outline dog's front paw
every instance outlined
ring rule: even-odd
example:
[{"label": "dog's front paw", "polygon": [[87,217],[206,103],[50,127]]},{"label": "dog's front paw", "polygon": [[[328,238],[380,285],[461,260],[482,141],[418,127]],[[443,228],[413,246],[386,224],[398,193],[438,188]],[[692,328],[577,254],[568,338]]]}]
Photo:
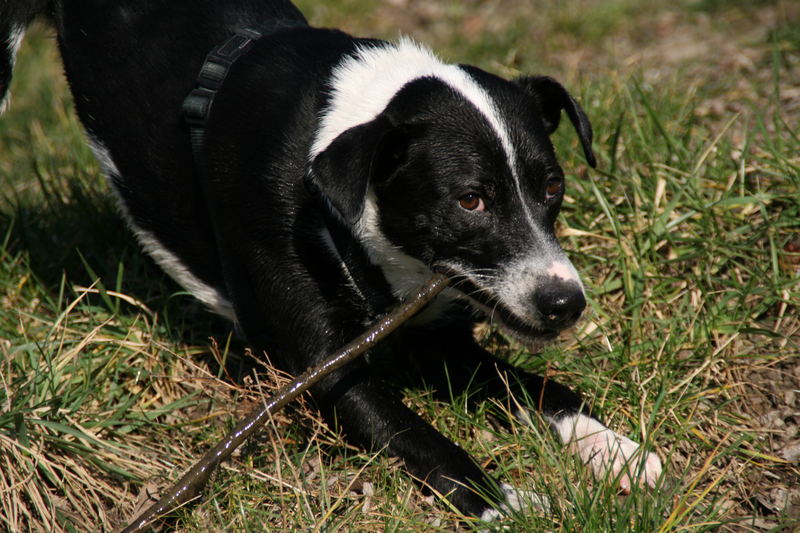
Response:
[{"label": "dog's front paw", "polygon": [[583,415],[564,417],[556,423],[556,428],[562,438],[572,451],[578,454],[585,463],[590,465],[595,476],[599,479],[618,479],[622,493],[629,494],[633,484],[646,485],[653,489],[662,471],[661,459],[655,453],[645,452],[637,443],[626,437],[616,433],[593,418]]},{"label": "dog's front paw", "polygon": [[495,508],[487,508],[480,517],[483,522],[491,522],[499,519],[503,516],[513,512],[520,511],[524,509],[532,509],[539,512],[547,512],[550,508],[550,504],[549,500],[545,495],[530,491],[515,488],[508,484],[504,483],[500,485],[505,500]]},{"label": "dog's front paw", "polygon": [[626,437],[606,428],[600,431],[577,440],[571,444],[584,462],[590,465],[597,479],[604,479],[609,476],[613,479],[619,479],[620,490],[626,494],[630,493],[632,482],[655,488],[655,484],[662,471],[662,466],[659,457],[653,453],[646,453],[644,458],[639,445]]}]

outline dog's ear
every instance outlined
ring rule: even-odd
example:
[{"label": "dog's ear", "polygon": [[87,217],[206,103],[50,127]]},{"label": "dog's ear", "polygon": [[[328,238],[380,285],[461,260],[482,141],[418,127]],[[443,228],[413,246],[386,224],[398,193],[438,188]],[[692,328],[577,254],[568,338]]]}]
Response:
[{"label": "dog's ear", "polygon": [[340,134],[320,153],[314,158],[306,175],[306,184],[310,191],[343,220],[353,226],[359,219],[363,211],[369,183],[375,179],[390,173],[392,169],[401,163],[407,148],[407,143],[400,127],[396,127],[383,114],[373,120],[351,128]]},{"label": "dog's ear", "polygon": [[558,127],[562,110],[566,111],[569,118],[577,132],[586,158],[589,165],[594,168],[596,164],[596,159],[592,149],[592,128],[588,118],[581,107],[559,82],[550,77],[544,76],[525,76],[512,81],[533,96],[542,113],[542,119],[549,134],[553,133]]}]

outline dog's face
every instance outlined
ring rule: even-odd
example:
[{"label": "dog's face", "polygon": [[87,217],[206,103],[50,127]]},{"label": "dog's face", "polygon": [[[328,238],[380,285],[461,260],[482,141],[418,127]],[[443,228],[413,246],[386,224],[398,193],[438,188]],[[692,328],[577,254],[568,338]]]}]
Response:
[{"label": "dog's face", "polygon": [[402,86],[375,119],[346,130],[315,158],[311,176],[314,186],[325,195],[338,213],[351,225],[398,293],[408,292],[429,276],[432,269],[443,270],[454,278],[453,288],[518,340],[533,346],[575,323],[585,305],[582,285],[576,272],[556,241],[553,227],[564,195],[564,178],[549,138],[564,108],[578,131],[591,164],[591,129],[581,109],[559,84],[548,78],[528,78],[509,82],[469,67],[453,67],[461,70],[470,87],[456,86],[435,76],[418,78]]}]

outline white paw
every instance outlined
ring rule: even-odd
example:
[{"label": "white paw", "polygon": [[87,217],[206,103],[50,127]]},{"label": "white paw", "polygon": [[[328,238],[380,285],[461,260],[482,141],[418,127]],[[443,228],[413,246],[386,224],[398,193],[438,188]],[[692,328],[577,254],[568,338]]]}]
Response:
[{"label": "white paw", "polygon": [[582,460],[590,465],[597,479],[605,479],[608,475],[612,479],[619,479],[620,488],[625,494],[630,493],[632,481],[654,488],[657,478],[661,475],[662,468],[661,461],[655,453],[647,453],[642,466],[642,453],[637,443],[608,429],[604,429],[596,433],[584,437],[572,443]]},{"label": "white paw", "polygon": [[504,502],[501,503],[498,508],[487,508],[481,515],[480,519],[485,522],[491,522],[511,513],[525,509],[532,509],[539,512],[547,512],[550,508],[550,504],[548,498],[544,495],[531,491],[517,489],[508,484],[502,483],[500,487],[504,494]]},{"label": "white paw", "polygon": [[656,453],[644,453],[638,444],[624,436],[617,434],[593,418],[583,415],[567,416],[553,424],[565,443],[569,445],[571,451],[578,454],[585,463],[590,465],[597,479],[618,479],[621,491],[626,494],[631,492],[632,483],[654,487],[662,471],[662,464]]}]

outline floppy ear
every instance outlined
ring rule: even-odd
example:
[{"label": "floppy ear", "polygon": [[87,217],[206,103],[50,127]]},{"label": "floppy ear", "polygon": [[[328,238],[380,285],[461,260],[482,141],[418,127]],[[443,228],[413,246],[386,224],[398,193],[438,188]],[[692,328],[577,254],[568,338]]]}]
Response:
[{"label": "floppy ear", "polygon": [[562,109],[566,111],[569,118],[577,132],[588,164],[592,167],[596,167],[596,160],[592,148],[592,127],[584,111],[560,83],[550,77],[544,76],[528,76],[512,80],[518,85],[532,95],[540,108],[545,126],[550,135],[558,128]]},{"label": "floppy ear", "polygon": [[342,219],[351,225],[355,224],[359,219],[363,210],[368,186],[379,164],[379,153],[385,143],[384,139],[392,128],[390,121],[382,115],[371,121],[348,129],[333,140],[330,145],[315,157],[305,178],[307,187]]}]

